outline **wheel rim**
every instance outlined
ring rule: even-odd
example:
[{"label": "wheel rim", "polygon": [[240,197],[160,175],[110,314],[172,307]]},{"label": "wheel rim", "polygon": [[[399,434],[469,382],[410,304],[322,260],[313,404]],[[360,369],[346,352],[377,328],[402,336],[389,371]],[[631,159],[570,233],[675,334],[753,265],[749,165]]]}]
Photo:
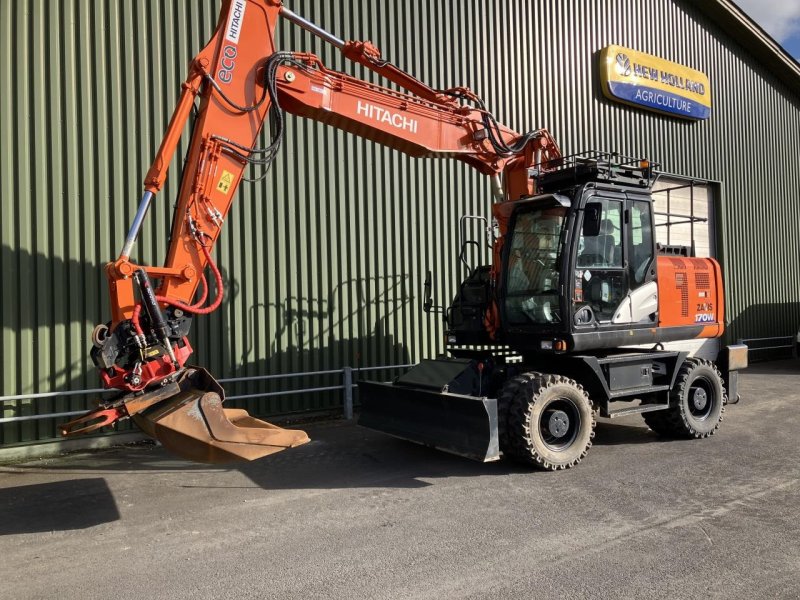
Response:
[{"label": "wheel rim", "polygon": [[577,437],[581,424],[581,416],[577,405],[571,400],[567,398],[557,398],[548,404],[541,413],[538,426],[542,440],[549,449],[555,451],[562,451],[571,446]]},{"label": "wheel rim", "polygon": [[700,377],[692,383],[689,389],[688,398],[688,406],[690,414],[696,419],[700,421],[707,420],[712,414],[717,403],[716,392],[714,387],[710,381],[704,377]]}]

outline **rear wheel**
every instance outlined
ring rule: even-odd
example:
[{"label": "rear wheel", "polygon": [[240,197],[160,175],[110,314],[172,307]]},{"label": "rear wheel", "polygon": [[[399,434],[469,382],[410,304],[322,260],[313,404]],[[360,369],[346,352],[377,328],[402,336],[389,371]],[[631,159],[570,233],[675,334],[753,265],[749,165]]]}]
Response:
[{"label": "rear wheel", "polygon": [[727,400],[722,376],[714,364],[708,361],[696,359],[687,359],[681,367],[674,386],[670,391],[670,409],[642,414],[646,423],[653,431],[663,436],[691,438],[704,438],[714,434],[720,425]]},{"label": "rear wheel", "polygon": [[546,470],[555,470],[569,468],[581,461],[591,447],[596,422],[591,402],[583,388],[574,381],[563,376],[535,373],[527,373],[508,381],[500,395],[500,438],[501,448],[507,455]]}]

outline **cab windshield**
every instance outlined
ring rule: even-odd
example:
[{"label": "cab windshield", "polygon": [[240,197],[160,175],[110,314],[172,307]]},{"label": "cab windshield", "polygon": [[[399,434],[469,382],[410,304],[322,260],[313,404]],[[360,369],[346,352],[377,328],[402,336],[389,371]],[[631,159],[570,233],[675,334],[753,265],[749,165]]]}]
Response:
[{"label": "cab windshield", "polygon": [[568,210],[561,206],[549,206],[524,212],[517,215],[511,239],[511,248],[509,256],[506,295],[506,316],[510,325],[557,323],[561,322],[559,294],[561,252]]}]

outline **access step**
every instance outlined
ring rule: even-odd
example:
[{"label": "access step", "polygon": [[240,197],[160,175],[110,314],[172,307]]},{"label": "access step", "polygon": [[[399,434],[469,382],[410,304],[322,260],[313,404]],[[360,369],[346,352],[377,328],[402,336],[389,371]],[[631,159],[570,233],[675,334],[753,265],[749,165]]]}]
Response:
[{"label": "access step", "polygon": [[639,396],[643,394],[649,394],[659,392],[667,391],[671,389],[670,385],[649,385],[645,386],[619,389],[610,392],[610,397],[612,400],[618,398]]},{"label": "access step", "polygon": [[668,409],[670,404],[646,404],[642,405],[622,408],[611,411],[607,411],[607,413],[602,416],[609,418],[614,418],[634,414],[638,414]]}]

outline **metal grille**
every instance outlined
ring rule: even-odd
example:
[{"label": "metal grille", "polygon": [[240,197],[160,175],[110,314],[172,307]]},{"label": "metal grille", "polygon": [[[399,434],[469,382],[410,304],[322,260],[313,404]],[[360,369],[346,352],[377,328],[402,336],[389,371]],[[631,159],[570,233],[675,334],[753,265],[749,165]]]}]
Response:
[{"label": "metal grille", "polygon": [[689,316],[689,299],[687,275],[683,273],[676,273],[676,286],[680,292],[681,296],[681,314],[684,318]]},{"label": "metal grille", "polygon": [[676,258],[669,258],[670,262],[672,263],[675,268],[682,269],[686,269],[687,267],[686,262],[683,260]]}]

